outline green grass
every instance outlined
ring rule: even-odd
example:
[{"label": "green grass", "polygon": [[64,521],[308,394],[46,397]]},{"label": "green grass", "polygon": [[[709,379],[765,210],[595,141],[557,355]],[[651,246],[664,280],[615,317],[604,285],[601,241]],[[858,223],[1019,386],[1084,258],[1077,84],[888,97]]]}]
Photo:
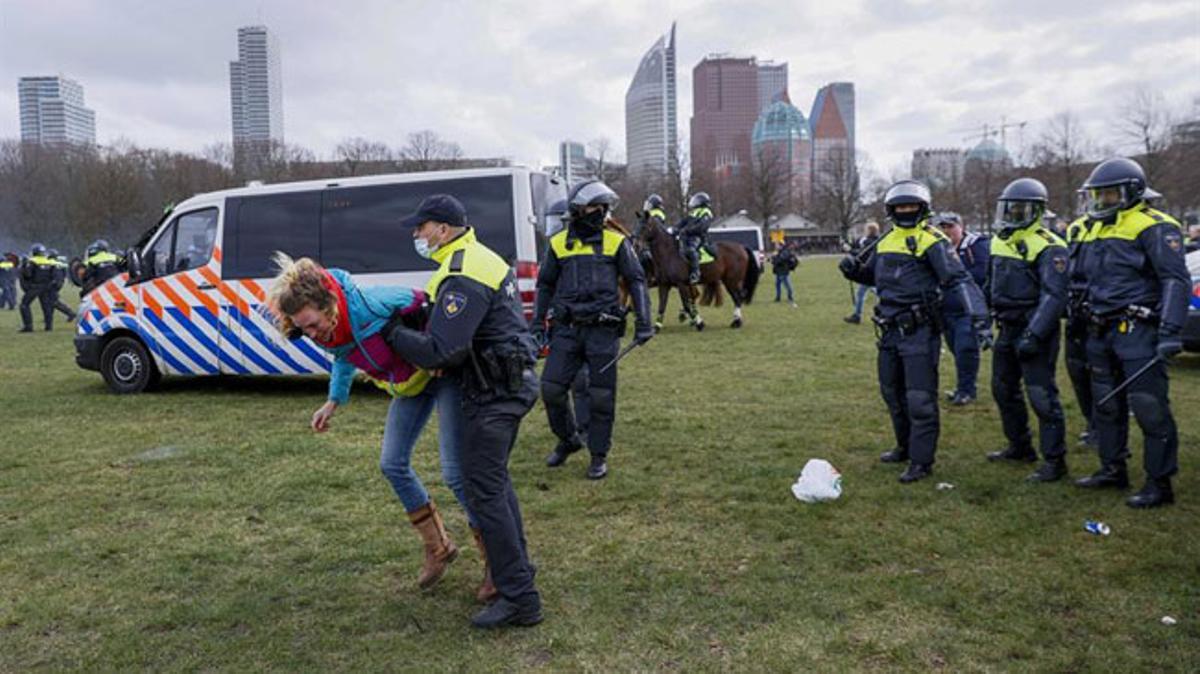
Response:
[{"label": "green grass", "polygon": [[[323,399],[324,384],[316,381],[169,379],[158,394],[110,396],[97,375],[75,368],[69,328],[17,336],[15,314],[0,311],[0,419],[0,671],[77,668],[91,670],[686,670],[913,670],[1196,671],[1200,666],[1200,451],[1200,356],[1183,356],[1172,366],[1172,395],[1183,448],[1175,507],[1134,512],[1113,492],[1089,493],[1065,483],[1034,486],[1022,482],[1029,469],[987,464],[983,454],[1003,444],[997,412],[989,399],[965,409],[946,409],[935,479],[904,487],[876,456],[891,446],[890,427],[876,388],[872,329],[842,324],[850,298],[830,259],[804,261],[795,276],[800,309],[773,303],[770,273],[742,331],[728,330],[729,307],[704,309],[711,327],[699,335],[675,324],[623,363],[610,478],[586,482],[581,456],[552,472],[541,461],[553,444],[540,404],[525,420],[512,464],[546,609],[546,623],[532,629],[479,634],[467,625],[480,568],[464,520],[438,475],[432,431],[421,439],[416,462],[464,552],[441,585],[427,594],[414,589],[420,546],[376,464],[387,399],[361,386],[325,436],[307,431],[308,416]],[[827,458],[844,474],[844,497],[828,504],[801,505],[787,489],[807,459]],[[1074,446],[1069,455],[1073,477],[1095,470],[1095,456]],[[1103,538],[1083,532],[1084,519],[1104,519],[1114,532]],[[1081,429],[1077,406],[1066,396],[1070,438]],[[1140,435],[1134,432],[1135,468],[1141,468]],[[948,356],[942,361],[943,383],[953,374]]]}]

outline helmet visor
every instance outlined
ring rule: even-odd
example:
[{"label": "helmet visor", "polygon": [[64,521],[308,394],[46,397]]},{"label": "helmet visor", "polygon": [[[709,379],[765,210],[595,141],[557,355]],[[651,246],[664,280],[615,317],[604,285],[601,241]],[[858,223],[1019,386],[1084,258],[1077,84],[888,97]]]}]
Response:
[{"label": "helmet visor", "polygon": [[1082,189],[1086,211],[1091,218],[1104,219],[1132,205],[1132,187],[1127,184],[1114,185]]},{"label": "helmet visor", "polygon": [[997,203],[996,221],[1004,228],[1024,228],[1034,223],[1042,214],[1044,207],[1043,203],[1031,201],[1022,201],[1002,200]]}]

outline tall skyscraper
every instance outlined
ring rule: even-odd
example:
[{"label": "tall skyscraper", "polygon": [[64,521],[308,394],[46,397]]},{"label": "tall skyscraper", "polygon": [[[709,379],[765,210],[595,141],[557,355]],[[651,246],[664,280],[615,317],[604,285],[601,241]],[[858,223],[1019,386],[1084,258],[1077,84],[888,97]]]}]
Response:
[{"label": "tall skyscraper", "polygon": [[847,82],[838,82],[825,85],[819,90],[815,98],[809,120],[812,131],[813,145],[813,158],[812,167],[815,187],[819,188],[831,181],[846,179],[855,174],[855,99],[854,84]]},{"label": "tall skyscraper", "polygon": [[568,186],[572,186],[581,181],[591,179],[595,177],[594,163],[587,158],[585,146],[578,142],[567,140],[561,142],[559,148],[559,156],[560,160],[559,167],[560,173]]},{"label": "tall skyscraper", "polygon": [[660,37],[643,57],[627,91],[625,101],[626,155],[629,175],[641,178],[666,174],[677,154],[676,75],[675,23],[668,33]]},{"label": "tall skyscraper", "polygon": [[725,55],[710,55],[697,64],[693,71],[693,115],[691,121],[691,161],[692,175],[703,183],[707,176],[720,180],[737,175],[748,165],[751,157],[751,135],[759,113],[759,70],[755,58],[732,57]]},{"label": "tall skyscraper", "polygon": [[248,142],[283,141],[283,120],[280,51],[278,40],[263,26],[246,26],[238,29],[238,60],[230,62],[230,81],[233,143],[236,147]]},{"label": "tall skyscraper", "polygon": [[24,142],[53,144],[58,143],[95,144],[95,112],[84,105],[84,89],[78,82],[60,76],[20,77],[18,84],[21,136]]},{"label": "tall skyscraper", "polygon": [[759,115],[777,101],[789,101],[788,88],[788,66],[787,62],[779,63],[768,61],[758,63]]}]

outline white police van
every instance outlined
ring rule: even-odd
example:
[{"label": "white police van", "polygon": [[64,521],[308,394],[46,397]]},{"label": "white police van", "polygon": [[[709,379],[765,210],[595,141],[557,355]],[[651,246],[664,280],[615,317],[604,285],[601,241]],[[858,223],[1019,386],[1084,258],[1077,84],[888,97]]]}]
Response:
[{"label": "white police van", "polygon": [[277,250],[347,270],[363,285],[393,284],[422,287],[437,266],[415,253],[410,232],[397,223],[431,193],[450,193],[462,201],[480,240],[512,264],[527,312],[532,310],[538,256],[545,243],[546,208],[567,195],[559,179],[523,167],[386,175],[252,186],[197,195],[177,205],[127,253],[128,271],[98,287],[82,300],[75,343],[77,365],[99,372],[114,393],[136,393],[153,385],[164,375],[307,375],[328,372],[332,359],[308,339],[291,342],[278,334],[263,303],[272,271],[270,257]]}]

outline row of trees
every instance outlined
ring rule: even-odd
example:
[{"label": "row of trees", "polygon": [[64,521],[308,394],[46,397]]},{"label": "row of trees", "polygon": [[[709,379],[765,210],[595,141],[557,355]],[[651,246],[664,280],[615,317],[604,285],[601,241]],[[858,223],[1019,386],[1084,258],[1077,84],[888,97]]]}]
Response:
[{"label": "row of trees", "polygon": [[404,146],[397,148],[359,138],[348,138],[337,147],[332,158],[322,160],[306,148],[275,142],[236,147],[215,143],[196,155],[157,149],[140,148],[126,141],[109,146],[45,145],[9,140],[0,141],[0,250],[22,250],[34,240],[68,253],[77,253],[92,240],[104,237],[120,247],[131,243],[159,220],[165,207],[199,193],[243,185],[250,180],[273,182],[386,173],[504,165],[504,159],[486,160],[465,158],[461,148],[430,131],[410,133]]}]

